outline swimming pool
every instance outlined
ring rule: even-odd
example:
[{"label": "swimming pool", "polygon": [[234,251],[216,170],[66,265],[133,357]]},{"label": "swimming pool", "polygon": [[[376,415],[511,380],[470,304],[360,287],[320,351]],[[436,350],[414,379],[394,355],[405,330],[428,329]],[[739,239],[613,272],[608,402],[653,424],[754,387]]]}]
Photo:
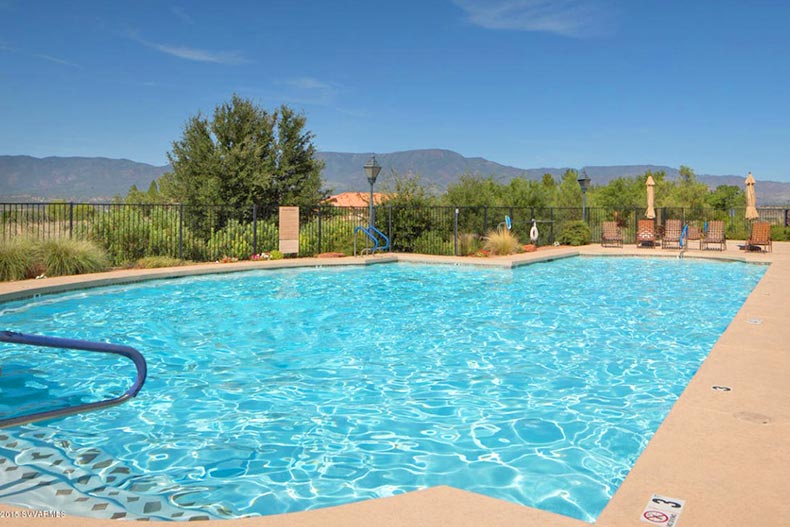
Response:
[{"label": "swimming pool", "polygon": [[[116,342],[138,347],[149,361],[149,379],[139,398],[110,410],[0,431],[0,476],[15,485],[0,485],[0,501],[12,504],[49,505],[73,514],[179,519],[270,514],[327,506],[444,484],[591,521],[598,515],[702,361],[764,271],[764,267],[743,264],[633,258],[575,258],[508,270],[398,264],[356,268],[282,270],[173,280],[89,290],[3,305],[0,321],[4,329]],[[121,359],[8,346],[3,349],[2,402],[12,412],[12,401],[52,398],[69,401],[91,392],[93,398],[115,395],[130,385],[132,368]]]}]

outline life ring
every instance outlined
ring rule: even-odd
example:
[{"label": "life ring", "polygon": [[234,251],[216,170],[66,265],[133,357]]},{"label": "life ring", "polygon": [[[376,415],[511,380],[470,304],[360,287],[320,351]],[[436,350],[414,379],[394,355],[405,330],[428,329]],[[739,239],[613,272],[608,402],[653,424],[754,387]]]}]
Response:
[{"label": "life ring", "polygon": [[533,223],[532,226],[530,230],[530,238],[533,244],[534,244],[538,241],[539,233],[535,222],[533,219]]}]

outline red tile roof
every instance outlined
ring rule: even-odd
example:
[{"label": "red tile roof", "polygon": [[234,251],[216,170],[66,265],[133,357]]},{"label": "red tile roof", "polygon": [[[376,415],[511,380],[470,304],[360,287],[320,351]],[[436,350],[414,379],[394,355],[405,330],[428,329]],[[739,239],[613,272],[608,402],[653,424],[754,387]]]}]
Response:
[{"label": "red tile roof", "polygon": [[[323,203],[337,206],[348,207],[368,207],[369,205],[370,194],[363,192],[345,192],[328,197]],[[383,193],[374,193],[373,198],[375,206],[387,200],[387,195]]]}]

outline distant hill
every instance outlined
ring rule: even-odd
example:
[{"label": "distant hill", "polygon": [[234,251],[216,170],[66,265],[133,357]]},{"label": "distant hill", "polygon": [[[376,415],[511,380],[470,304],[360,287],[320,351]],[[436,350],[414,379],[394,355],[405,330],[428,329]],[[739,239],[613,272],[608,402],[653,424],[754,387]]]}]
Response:
[{"label": "distant hill", "polygon": [[[539,168],[523,169],[500,164],[478,157],[468,158],[449,150],[429,149],[380,154],[376,154],[376,159],[383,168],[379,180],[384,187],[392,184],[392,174],[416,174],[420,176],[422,184],[436,191],[443,191],[461,175],[466,173],[493,177],[497,181],[505,183],[516,177],[521,176],[531,180],[539,180],[547,173],[559,179],[568,168]],[[373,153],[354,153],[320,152],[316,156],[326,162],[323,176],[327,186],[335,192],[362,191],[370,189],[362,168],[368,161]],[[643,174],[648,170],[665,172],[668,179],[675,180],[679,175],[679,169],[660,165],[619,165],[615,166],[590,166],[582,167],[595,185],[604,185],[619,177],[631,177]],[[758,180],[757,187],[758,205],[790,203],[790,183]],[[698,179],[713,189],[720,185],[735,185],[744,188],[745,176],[697,174]]]},{"label": "distant hill", "polygon": [[[123,159],[75,157],[62,157],[0,156],[0,201],[42,201],[56,199],[80,201],[106,201],[117,195],[125,195],[133,184],[143,191],[156,179],[169,170],[169,166],[155,166]],[[473,174],[494,177],[497,181],[506,182],[519,176],[538,181],[547,173],[559,178],[567,169],[563,167],[522,169],[497,163],[478,157],[468,158],[450,150],[427,149],[379,154],[375,156],[382,168],[376,190],[384,190],[393,183],[393,174],[419,174],[423,185],[437,192],[442,192],[462,174]],[[322,174],[326,187],[336,193],[348,191],[368,191],[369,186],[362,168],[370,159],[371,153],[318,152],[317,157],[326,163]],[[646,165],[625,165],[621,166],[589,166],[584,168],[594,185],[602,185],[618,177],[629,177],[642,174],[647,170],[664,171],[669,179],[677,178],[678,170],[669,166]],[[765,181],[758,179],[757,188],[759,204],[785,204],[790,202],[790,183]],[[744,176],[698,175],[699,180],[714,188],[719,185],[737,185],[743,187]]]},{"label": "distant hill", "polygon": [[133,184],[137,186],[146,191],[152,181],[158,178],[169,169],[169,166],[155,166],[123,159],[76,157],[54,157],[38,158],[22,155],[18,156],[0,156],[0,199],[19,201],[56,199],[75,200],[109,200],[117,194],[125,195]]}]

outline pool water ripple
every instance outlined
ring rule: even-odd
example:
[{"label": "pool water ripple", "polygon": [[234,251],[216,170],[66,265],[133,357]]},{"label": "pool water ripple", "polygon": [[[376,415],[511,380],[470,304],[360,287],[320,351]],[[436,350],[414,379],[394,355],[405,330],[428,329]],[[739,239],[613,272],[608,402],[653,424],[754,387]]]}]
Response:
[{"label": "pool water ripple", "polygon": [[[280,513],[329,506],[444,484],[591,521],[600,513],[715,342],[765,270],[758,266],[677,260],[577,258],[507,270],[443,266],[385,265],[357,268],[263,271],[162,281],[90,290],[0,306],[3,329],[115,342],[137,347],[147,358],[150,376],[140,396],[127,404],[104,411],[9,430],[44,448],[58,441],[57,458],[74,462],[95,451],[129,472],[116,485],[125,492],[162,497],[170,507],[224,517]],[[22,399],[28,407],[55,398],[64,402],[119,394],[130,385],[129,363],[114,359],[4,345],[0,413],[13,414]],[[0,454],[19,464],[46,470],[44,463],[0,445]],[[0,501],[22,504],[25,496],[0,494]],[[97,475],[110,489],[114,484],[101,470]]]}]

